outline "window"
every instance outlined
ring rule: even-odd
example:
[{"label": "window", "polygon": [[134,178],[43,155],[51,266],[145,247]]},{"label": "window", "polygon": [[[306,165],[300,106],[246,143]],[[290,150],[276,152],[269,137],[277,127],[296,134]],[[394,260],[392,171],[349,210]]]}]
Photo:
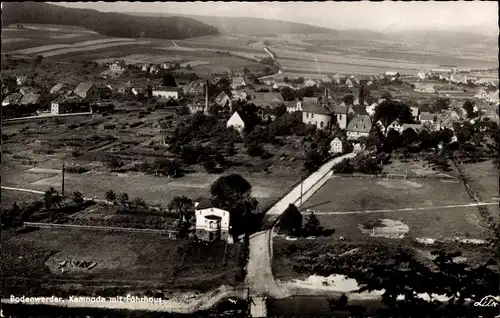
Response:
[{"label": "window", "polygon": [[309,118],[309,113],[306,113],[306,118]]},{"label": "window", "polygon": [[314,113],[311,113],[311,118],[314,118]]},{"label": "window", "polygon": [[320,127],[323,128],[323,121],[320,122]]}]

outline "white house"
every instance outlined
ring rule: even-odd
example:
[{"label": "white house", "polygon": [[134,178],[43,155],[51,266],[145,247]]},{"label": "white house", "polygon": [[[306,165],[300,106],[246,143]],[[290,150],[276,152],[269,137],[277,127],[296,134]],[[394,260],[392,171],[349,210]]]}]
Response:
[{"label": "white house", "polygon": [[422,124],[428,123],[433,124],[434,122],[434,114],[427,112],[422,112],[419,116],[419,120],[421,123]]},{"label": "white house", "polygon": [[422,70],[417,73],[417,77],[419,80],[423,80],[427,79],[427,73],[424,71]]},{"label": "white house", "polygon": [[356,140],[361,137],[368,137],[372,127],[371,118],[367,115],[356,115],[349,123],[346,130],[347,132],[347,136],[348,140]]},{"label": "white house", "polygon": [[490,103],[495,103],[499,101],[499,90],[497,90],[493,92],[488,93],[486,97],[486,101]]},{"label": "white house", "polygon": [[372,104],[365,107],[366,112],[372,117],[374,116],[376,108],[379,105],[376,103],[372,103]]},{"label": "white house", "polygon": [[309,79],[305,81],[304,84],[305,87],[310,87],[317,86],[318,84],[315,80],[311,79]]},{"label": "white house", "polygon": [[288,113],[292,113],[298,111],[303,111],[302,106],[302,102],[300,101],[289,101],[291,102],[287,102],[287,111]]},{"label": "white house", "polygon": [[352,80],[349,78],[347,78],[345,82],[345,83],[349,88],[353,88],[354,86]]},{"label": "white house", "polygon": [[330,143],[330,151],[329,149],[330,154],[342,153],[343,151],[343,145],[341,140],[337,137]]},{"label": "white house", "polygon": [[115,61],[109,66],[109,70],[113,72],[120,73],[124,72],[126,70],[126,66],[125,61],[122,60],[118,61],[119,60]]},{"label": "white house", "polygon": [[226,123],[227,128],[232,127],[236,130],[241,134],[243,131],[245,127],[245,124],[243,120],[239,114],[237,113],[239,112],[234,112],[233,114],[227,122],[227,125]]},{"label": "white house", "polygon": [[398,133],[402,133],[402,126],[400,122],[396,119],[390,124],[389,125],[387,131],[390,131],[391,129],[397,131]]},{"label": "white house", "polygon": [[146,65],[142,65],[141,69],[143,72],[147,72],[149,69],[149,65],[145,64]]},{"label": "white house", "polygon": [[304,103],[302,106],[303,109],[302,114],[302,119],[303,123],[308,124],[315,125],[317,129],[328,129],[332,128],[333,112],[328,108],[321,105],[310,103]]},{"label": "white house", "polygon": [[179,98],[179,88],[175,87],[160,86],[152,90],[153,97],[154,96],[161,97],[177,99]]},{"label": "white house", "polygon": [[486,91],[482,89],[478,91],[474,96],[475,98],[482,99],[486,99],[488,95]]},{"label": "white house", "polygon": [[413,118],[415,121],[418,117],[419,113],[419,108],[417,107],[410,107],[410,110]]},{"label": "white house", "polygon": [[228,240],[231,244],[232,240],[228,234],[230,218],[229,212],[212,206],[208,200],[207,201],[197,202],[195,203],[196,235],[200,240],[212,242],[218,240]]},{"label": "white house", "polygon": [[347,107],[344,103],[340,104],[341,105],[336,104],[330,107],[331,111],[332,110],[335,121],[341,129],[346,129],[347,125],[348,108]]}]

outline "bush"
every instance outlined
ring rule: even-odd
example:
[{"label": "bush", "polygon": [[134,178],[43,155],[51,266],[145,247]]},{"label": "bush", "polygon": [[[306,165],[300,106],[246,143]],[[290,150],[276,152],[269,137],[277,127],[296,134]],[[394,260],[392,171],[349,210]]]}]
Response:
[{"label": "bush", "polygon": [[78,204],[80,204],[84,202],[83,196],[81,192],[77,191],[75,191],[74,193],[73,191],[72,197],[74,202]]},{"label": "bush", "polygon": [[75,150],[71,152],[71,155],[74,157],[79,157],[83,154],[80,152]]},{"label": "bush", "polygon": [[90,170],[86,168],[81,166],[68,166],[70,167],[65,167],[65,171],[69,173],[75,173],[79,174],[84,173],[89,171]]},{"label": "bush", "polygon": [[215,159],[209,158],[203,162],[203,166],[208,173],[215,173],[217,171],[216,166],[216,164],[214,160]]},{"label": "bush", "polygon": [[253,157],[257,156],[261,156],[264,154],[264,150],[262,146],[259,144],[251,143],[253,144],[248,145],[247,148],[247,154]]},{"label": "bush", "polygon": [[78,128],[80,126],[77,124],[69,124],[67,127],[67,128],[72,129]]},{"label": "bush", "polygon": [[105,194],[105,196],[106,200],[111,201],[112,201],[116,200],[117,196],[115,192],[112,190],[107,190]]},{"label": "bush", "polygon": [[110,130],[115,129],[116,126],[113,124],[106,124],[105,126],[104,124],[104,129],[106,129]]},{"label": "bush", "polygon": [[346,159],[348,158],[344,159],[340,162],[336,164],[333,168],[333,172],[336,173],[346,173],[350,174],[354,172],[354,167],[351,163],[350,159]]},{"label": "bush", "polygon": [[143,124],[143,122],[141,121],[137,121],[133,122],[130,124],[129,125],[130,129],[131,128],[137,127]]}]

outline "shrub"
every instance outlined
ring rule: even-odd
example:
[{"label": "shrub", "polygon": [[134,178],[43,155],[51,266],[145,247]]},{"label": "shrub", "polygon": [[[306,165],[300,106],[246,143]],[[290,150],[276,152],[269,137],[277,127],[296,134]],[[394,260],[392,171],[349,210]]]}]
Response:
[{"label": "shrub", "polygon": [[80,204],[84,202],[83,196],[81,192],[77,191],[75,191],[74,193],[73,191],[72,197],[74,202],[78,204]]},{"label": "shrub", "polygon": [[104,124],[104,129],[106,129],[110,130],[115,129],[116,126],[113,124],[106,124],[105,126]]},{"label": "shrub", "polygon": [[215,159],[209,158],[208,159],[204,161],[203,166],[206,170],[208,173],[212,173],[216,172],[216,164],[214,160]]},{"label": "shrub", "polygon": [[72,129],[78,128],[80,126],[77,124],[69,124],[67,127],[67,128]]},{"label": "shrub", "polygon": [[259,144],[253,143],[247,146],[247,154],[253,157],[257,156],[261,156],[264,154],[264,150],[262,146]]},{"label": "shrub", "polygon": [[345,158],[347,159],[344,159],[333,167],[333,171],[336,173],[349,173],[349,174],[354,172],[354,167],[349,159]]},{"label": "shrub", "polygon": [[106,191],[105,196],[106,200],[111,201],[112,201],[116,200],[117,196],[115,192],[116,191],[114,191],[110,189]]},{"label": "shrub", "polygon": [[90,171],[86,168],[81,166],[67,166],[69,167],[65,167],[65,171],[69,173],[75,173],[79,174],[84,173]]},{"label": "shrub", "polygon": [[83,154],[80,152],[75,150],[71,152],[71,155],[74,157],[79,157]]},{"label": "shrub", "polygon": [[141,121],[134,121],[136,122],[132,122],[129,126],[131,128],[137,127],[143,124],[143,122]]}]

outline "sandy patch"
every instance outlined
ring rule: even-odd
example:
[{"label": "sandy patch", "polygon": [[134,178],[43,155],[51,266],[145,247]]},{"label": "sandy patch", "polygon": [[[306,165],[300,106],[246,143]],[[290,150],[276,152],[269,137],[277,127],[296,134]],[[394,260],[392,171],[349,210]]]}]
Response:
[{"label": "sandy patch", "polygon": [[410,189],[417,189],[422,187],[424,186],[420,183],[415,182],[407,180],[385,180],[385,179],[378,182],[376,183],[386,188],[393,189],[407,190]]},{"label": "sandy patch", "polygon": [[28,170],[27,171],[27,172],[40,173],[51,173],[58,174],[62,172],[62,171],[58,169],[54,169],[36,168],[32,168]]},{"label": "sandy patch", "polygon": [[57,39],[68,39],[82,36],[85,34],[78,34],[74,33],[76,34],[65,34],[54,36],[53,36],[50,38]]},{"label": "sandy patch", "polygon": [[423,244],[430,245],[434,244],[436,241],[435,239],[427,238],[416,238],[416,241]]},{"label": "sandy patch", "polygon": [[95,50],[119,46],[138,45],[142,45],[149,44],[152,42],[146,41],[133,41],[129,42],[123,42],[107,43],[92,45],[81,47],[62,49],[57,49],[53,51],[48,52],[44,52],[41,54],[45,57],[60,55],[76,52],[90,51]]},{"label": "sandy patch", "polygon": [[388,219],[382,219],[378,220],[372,224],[359,225],[358,227],[363,234],[367,234],[373,237],[396,238],[404,238],[409,231],[409,227],[405,224],[400,221]]},{"label": "sandy patch", "polygon": [[[133,263],[138,257],[132,252],[126,254],[117,252],[118,253],[113,253],[108,250],[103,256],[101,250],[89,248],[89,249],[81,250],[77,249],[59,252],[51,256],[45,263],[53,273],[65,275],[72,273],[90,272],[94,273],[102,270],[117,269],[122,266],[126,266]],[[67,272],[62,274],[58,264],[65,261],[70,262],[71,260],[78,261],[88,261],[95,262],[98,264],[91,269],[74,267],[70,268],[66,265]]]},{"label": "sandy patch", "polygon": [[5,44],[19,42],[26,41],[29,39],[21,38],[2,38],[0,42]]}]

